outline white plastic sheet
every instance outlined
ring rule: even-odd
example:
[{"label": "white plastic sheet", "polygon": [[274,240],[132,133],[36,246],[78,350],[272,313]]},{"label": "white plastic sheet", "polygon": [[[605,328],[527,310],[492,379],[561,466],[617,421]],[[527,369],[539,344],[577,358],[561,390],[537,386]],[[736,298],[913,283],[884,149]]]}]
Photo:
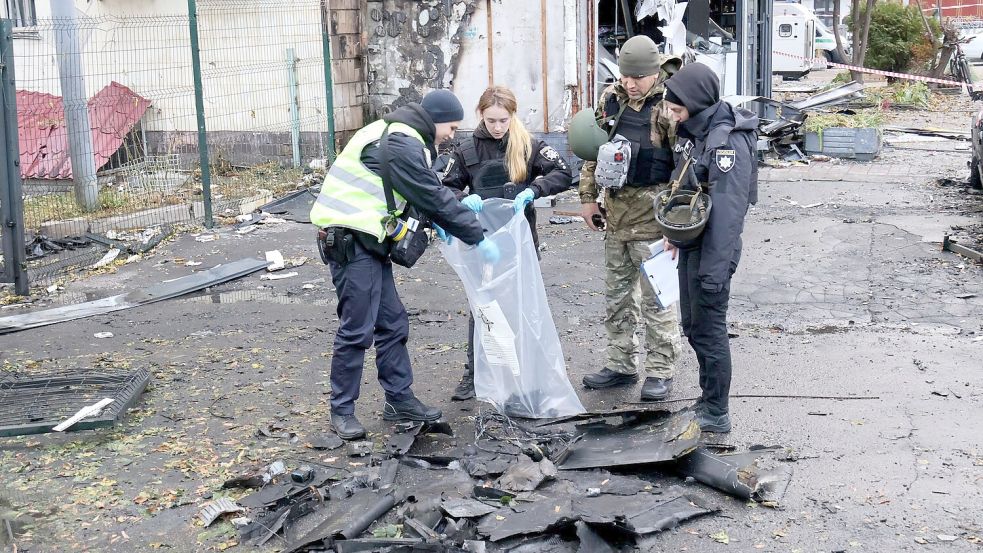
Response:
[{"label": "white plastic sheet", "polygon": [[512,201],[497,199],[486,200],[479,218],[485,230],[486,239],[494,241],[500,249],[502,259],[495,265],[485,263],[477,250],[456,239],[449,245],[441,243],[440,250],[462,281],[475,319],[475,391],[478,398],[489,402],[506,415],[528,418],[548,418],[574,415],[585,411],[567,376],[562,350],[547,300],[538,259],[527,220],[521,213],[513,215]]}]

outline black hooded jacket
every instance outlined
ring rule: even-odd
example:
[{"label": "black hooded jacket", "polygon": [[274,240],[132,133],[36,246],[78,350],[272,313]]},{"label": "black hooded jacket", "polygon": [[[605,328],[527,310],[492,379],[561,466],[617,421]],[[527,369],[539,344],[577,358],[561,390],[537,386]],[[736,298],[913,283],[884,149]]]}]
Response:
[{"label": "black hooded jacket", "polygon": [[701,110],[678,126],[675,179],[681,169],[686,155],[693,157],[692,172],[682,180],[691,190],[700,185],[711,195],[712,203],[709,220],[698,242],[691,246],[702,248],[699,276],[703,288],[712,292],[717,292],[736,270],[741,256],[744,219],[750,205],[757,202],[757,164],[756,153],[758,118],[751,111],[733,107],[722,101],[715,101],[718,87],[714,74],[712,83],[704,82],[712,78],[701,71],[681,80],[679,73],[665,83],[690,109],[690,105]]},{"label": "black hooded jacket", "polygon": [[[387,123],[404,123],[420,133],[426,143],[424,148],[416,138],[397,132],[390,132],[387,143],[392,188],[406,199],[408,203],[419,209],[450,234],[470,245],[476,244],[484,238],[483,230],[474,213],[460,203],[453,191],[442,185],[435,172],[430,169],[431,163],[436,157],[434,144],[435,136],[435,126],[427,112],[417,103],[411,103],[383,117]],[[381,150],[377,142],[363,148],[361,159],[366,168],[377,175],[382,175]]]}]

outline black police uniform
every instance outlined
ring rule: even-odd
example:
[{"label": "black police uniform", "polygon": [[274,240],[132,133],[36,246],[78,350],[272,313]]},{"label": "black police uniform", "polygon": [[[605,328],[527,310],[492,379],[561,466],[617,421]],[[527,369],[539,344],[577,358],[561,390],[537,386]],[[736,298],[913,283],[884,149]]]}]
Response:
[{"label": "black police uniform", "polygon": [[[343,415],[353,414],[361,383],[365,351],[374,344],[379,381],[385,391],[387,400],[399,402],[411,399],[412,370],[406,345],[409,329],[407,314],[396,290],[386,244],[380,246],[376,238],[357,231],[346,231],[336,242],[348,244],[342,261],[327,258],[338,299],[339,327],[335,338],[331,366],[331,412]],[[426,152],[417,139],[398,133],[391,133],[387,141],[393,189],[447,231],[468,244],[476,244],[483,239],[482,228],[474,214],[459,202],[454,194],[440,183],[427,158],[433,159],[435,128],[430,116],[417,104],[410,104],[385,117],[386,122],[402,122],[421,133],[427,144]],[[381,151],[376,143],[363,148],[360,161],[373,173],[382,174]]]},{"label": "black police uniform", "polygon": [[[532,154],[527,166],[527,180],[522,183],[512,183],[505,162],[509,134],[500,139],[493,138],[482,121],[478,126],[470,139],[465,139],[455,150],[443,181],[446,186],[456,190],[459,197],[463,197],[467,194],[478,194],[482,199],[497,198],[514,199],[517,194],[530,187],[533,191],[535,198],[554,195],[573,187],[573,177],[568,165],[554,148],[539,140],[533,139]],[[473,373],[474,353],[474,320],[471,314],[469,318],[467,361],[466,370]],[[536,225],[536,212],[533,204],[529,204],[524,213],[529,224],[534,244],[538,256],[539,240]]]},{"label": "black police uniform", "polygon": [[712,203],[709,220],[701,236],[691,243],[680,244],[678,267],[680,286],[680,306],[683,331],[698,358],[703,407],[709,415],[717,417],[727,413],[732,367],[726,319],[731,279],[739,263],[742,248],[741,235],[748,206],[757,202],[757,174],[756,151],[758,117],[746,110],[733,108],[725,102],[718,101],[679,125],[676,152],[677,175],[682,168],[683,156],[690,155],[694,160],[688,180],[691,188],[698,185],[711,195]]}]

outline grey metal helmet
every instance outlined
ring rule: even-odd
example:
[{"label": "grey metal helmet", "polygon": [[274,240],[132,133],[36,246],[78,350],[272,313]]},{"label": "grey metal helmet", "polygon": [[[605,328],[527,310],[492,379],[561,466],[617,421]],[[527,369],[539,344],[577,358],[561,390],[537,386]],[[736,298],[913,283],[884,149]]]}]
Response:
[{"label": "grey metal helmet", "polygon": [[582,159],[589,161],[596,161],[599,148],[609,140],[607,134],[598,125],[593,110],[583,109],[573,116],[568,127],[568,142],[572,152]]},{"label": "grey metal helmet", "polygon": [[712,201],[709,195],[698,191],[686,190],[675,190],[668,189],[659,193],[654,201],[655,219],[663,234],[672,244],[678,247],[685,247],[691,245],[703,233],[712,208]]}]

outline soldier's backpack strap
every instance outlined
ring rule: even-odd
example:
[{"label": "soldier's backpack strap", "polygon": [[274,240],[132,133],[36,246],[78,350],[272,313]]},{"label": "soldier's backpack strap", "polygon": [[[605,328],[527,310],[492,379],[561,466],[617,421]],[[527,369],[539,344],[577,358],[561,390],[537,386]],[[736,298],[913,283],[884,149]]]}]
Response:
[{"label": "soldier's backpack strap", "polygon": [[615,111],[615,107],[617,106],[617,113],[612,117],[610,117],[600,122],[599,126],[603,129],[605,125],[609,125],[608,134],[608,139],[611,140],[615,136],[618,125],[624,112],[627,107],[627,103],[622,104],[618,102],[617,95],[612,93],[607,100],[605,104],[605,114],[607,114]]}]

